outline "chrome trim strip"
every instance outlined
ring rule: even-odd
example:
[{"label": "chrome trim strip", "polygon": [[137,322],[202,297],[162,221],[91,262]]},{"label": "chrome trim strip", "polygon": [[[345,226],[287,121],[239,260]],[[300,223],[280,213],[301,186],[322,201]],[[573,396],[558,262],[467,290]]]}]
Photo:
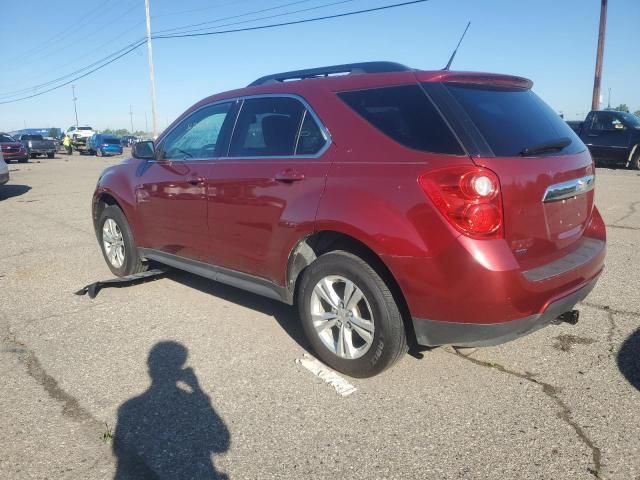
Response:
[{"label": "chrome trim strip", "polygon": [[583,193],[585,193],[593,189],[595,185],[595,179],[594,175],[588,175],[583,177],[548,186],[545,192],[542,201],[546,203],[571,198]]},{"label": "chrome trim strip", "polygon": [[[320,157],[328,150],[332,143],[332,138],[329,131],[308,102],[302,97],[295,94],[279,93],[277,94],[261,94],[241,96],[220,100],[203,105],[190,113],[185,119],[205,108],[225,103],[242,102],[237,112],[227,149],[226,155],[205,160],[238,160],[242,159],[246,160],[273,159],[316,159]],[[325,140],[324,146],[315,155],[270,156],[230,157],[228,153],[238,120],[241,113],[245,100],[257,98],[271,98],[269,97],[282,98],[292,98],[300,101],[316,122]],[[163,132],[165,134],[155,142],[156,150],[161,147],[165,139],[180,123],[175,123],[170,130]],[[179,159],[172,159],[170,162],[183,161]],[[164,160],[148,160],[154,162]]]}]

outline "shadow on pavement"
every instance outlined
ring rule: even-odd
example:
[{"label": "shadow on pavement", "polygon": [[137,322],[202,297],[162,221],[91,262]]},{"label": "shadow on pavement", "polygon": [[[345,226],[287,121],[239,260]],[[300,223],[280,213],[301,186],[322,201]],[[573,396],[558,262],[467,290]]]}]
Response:
[{"label": "shadow on pavement", "polygon": [[618,368],[628,381],[632,385],[637,389],[640,390],[640,329],[638,329],[628,337],[622,345],[618,354],[617,359]]},{"label": "shadow on pavement", "polygon": [[31,190],[31,187],[26,185],[12,184],[11,183],[0,186],[0,201],[10,198],[19,196],[24,194]]},{"label": "shadow on pavement", "polygon": [[266,315],[273,316],[279,324],[295,342],[309,353],[313,352],[306,338],[299,317],[297,308],[274,300],[217,282],[210,280],[185,272],[171,271],[167,277],[182,284],[241,306],[258,311]]},{"label": "shadow on pavement", "polygon": [[166,341],[155,344],[148,356],[148,371],[151,378],[151,385],[144,393],[125,402],[118,410],[118,417],[113,442],[113,451],[117,461],[117,469],[114,480],[158,480],[162,479],[183,480],[189,479],[218,480],[228,479],[226,475],[217,471],[212,460],[212,454],[219,454],[228,451],[230,444],[230,434],[225,424],[212,407],[209,396],[201,389],[193,369],[185,366],[188,354],[187,348],[176,342]]}]

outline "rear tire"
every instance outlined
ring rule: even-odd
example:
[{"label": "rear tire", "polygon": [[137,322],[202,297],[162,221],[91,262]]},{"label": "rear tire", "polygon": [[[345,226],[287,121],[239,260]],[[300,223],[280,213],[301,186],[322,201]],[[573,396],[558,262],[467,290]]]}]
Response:
[{"label": "rear tire", "polygon": [[95,153],[98,157],[102,157],[103,155],[103,153],[101,149],[99,149],[95,151]]},{"label": "rear tire", "polygon": [[19,159],[18,162],[21,163],[27,163],[29,161],[29,157],[25,157],[27,158]]},{"label": "rear tire", "polygon": [[147,265],[142,263],[129,225],[123,212],[118,206],[112,205],[105,207],[99,218],[97,235],[103,255],[108,266],[112,273],[119,277],[135,274],[147,270]]},{"label": "rear tire", "polygon": [[377,375],[397,362],[408,351],[406,334],[401,313],[390,290],[378,274],[363,259],[344,251],[334,251],[321,256],[305,270],[302,277],[297,300],[302,323],[307,337],[318,357],[332,368],[353,377],[363,378]]},{"label": "rear tire", "polygon": [[55,153],[48,153],[47,156],[48,159],[53,159],[55,157]]}]

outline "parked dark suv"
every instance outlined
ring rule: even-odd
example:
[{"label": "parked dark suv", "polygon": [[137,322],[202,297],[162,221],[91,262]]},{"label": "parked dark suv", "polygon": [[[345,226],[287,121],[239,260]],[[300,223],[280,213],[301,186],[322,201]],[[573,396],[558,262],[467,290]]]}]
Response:
[{"label": "parked dark suv", "polygon": [[513,76],[449,71],[417,71],[394,63],[376,62],[306,70],[267,76],[242,89],[211,96],[188,109],[155,141],[134,144],[133,157],[103,171],[93,198],[93,218],[98,239],[109,268],[119,277],[142,271],[152,260],[297,306],[304,329],[317,355],[334,369],[362,378],[378,373],[402,357],[409,344],[474,346],[500,343],[560,320],[577,320],[572,307],[589,294],[602,270],[605,253],[605,226],[594,204],[594,166],[587,148],[571,129],[531,91],[532,81]]}]

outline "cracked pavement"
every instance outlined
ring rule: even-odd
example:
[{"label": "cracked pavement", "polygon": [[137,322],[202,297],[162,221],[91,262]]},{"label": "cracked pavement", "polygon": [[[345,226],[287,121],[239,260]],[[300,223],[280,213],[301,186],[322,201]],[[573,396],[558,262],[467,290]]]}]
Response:
[{"label": "cracked pavement", "polygon": [[[86,284],[111,277],[93,234],[89,202],[99,171],[119,158],[64,157],[11,167],[11,183],[0,189],[0,377],[0,479],[48,479],[176,478],[171,469],[182,464],[202,468],[194,478],[272,478],[603,479],[640,480],[640,302],[640,174],[636,171],[597,169],[597,203],[608,226],[608,266],[592,294],[580,305],[581,319],[577,326],[553,326],[501,346],[473,349],[440,348],[424,352],[422,360],[407,355],[394,369],[369,380],[348,379],[358,391],[341,399],[332,388],[294,362],[307,351],[293,308],[183,273],[121,289],[105,289],[93,300],[72,294]],[[171,389],[158,370],[170,373],[170,365],[159,365],[150,352],[159,345],[172,349],[177,359],[186,348],[191,373],[178,380],[179,388]],[[117,452],[135,442],[158,475],[123,476],[124,455],[113,455],[114,437],[124,439]]]}]

